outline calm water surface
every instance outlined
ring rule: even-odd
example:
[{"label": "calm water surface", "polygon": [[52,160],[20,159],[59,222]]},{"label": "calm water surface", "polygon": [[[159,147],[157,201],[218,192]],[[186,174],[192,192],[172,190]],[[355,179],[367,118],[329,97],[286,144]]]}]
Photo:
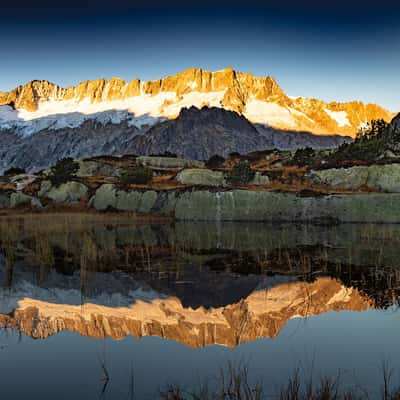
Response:
[{"label": "calm water surface", "polygon": [[213,382],[220,369],[229,363],[249,365],[251,381],[263,381],[266,395],[274,395],[298,367],[305,377],[313,371],[314,377],[340,375],[342,386],[361,386],[378,397],[382,380],[382,361],[400,372],[400,315],[398,308],[400,273],[400,226],[343,224],[336,226],[251,224],[241,223],[177,223],[173,225],[139,225],[117,216],[29,216],[0,219],[0,375],[3,399],[158,399],[160,390],[172,382],[187,388],[195,387],[204,381]]}]

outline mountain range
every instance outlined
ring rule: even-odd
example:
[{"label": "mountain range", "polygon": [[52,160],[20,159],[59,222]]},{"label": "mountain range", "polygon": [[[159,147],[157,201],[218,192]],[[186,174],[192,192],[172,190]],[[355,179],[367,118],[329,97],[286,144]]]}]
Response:
[{"label": "mountain range", "polygon": [[47,81],[32,81],[9,92],[0,92],[0,169],[17,166],[33,169],[44,167],[63,157],[70,156],[76,157],[103,154],[114,154],[130,152],[141,154],[153,152],[173,151],[182,156],[194,158],[207,158],[216,153],[225,154],[231,151],[245,152],[269,148],[291,149],[308,146],[323,148],[334,147],[354,136],[369,120],[381,118],[389,122],[394,117],[393,113],[375,104],[365,104],[358,101],[339,103],[308,98],[288,96],[272,77],[257,77],[228,68],[214,72],[191,68],[178,74],[154,81],[142,81],[135,79],[129,82],[117,78],[86,81],[74,86],[64,88]]}]

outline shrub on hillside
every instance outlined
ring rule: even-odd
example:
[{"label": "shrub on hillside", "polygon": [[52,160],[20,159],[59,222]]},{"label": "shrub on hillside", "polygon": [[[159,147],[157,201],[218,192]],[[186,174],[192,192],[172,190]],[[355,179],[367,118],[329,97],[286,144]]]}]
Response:
[{"label": "shrub on hillside", "polygon": [[16,167],[11,167],[4,172],[4,176],[13,176],[21,174],[25,174],[26,172],[26,170],[22,168]]},{"label": "shrub on hillside", "polygon": [[343,143],[331,156],[331,160],[336,162],[339,161],[352,160],[373,161],[379,157],[384,151],[386,149],[392,146],[392,136],[388,123],[381,119],[379,120],[373,120],[364,127],[359,130],[354,141],[350,143]]},{"label": "shrub on hillside", "polygon": [[359,142],[376,141],[378,140],[385,141],[388,131],[389,124],[381,118],[377,120],[372,120],[359,130],[356,136],[355,142]]},{"label": "shrub on hillside", "polygon": [[160,153],[153,153],[148,156],[155,157],[161,157],[176,158],[178,157],[177,154],[167,151]]},{"label": "shrub on hillside", "polygon": [[306,166],[312,164],[316,155],[315,150],[309,147],[298,149],[297,148],[294,155],[290,161],[291,166],[292,165],[301,166]]},{"label": "shrub on hillside", "polygon": [[243,185],[248,183],[254,178],[255,174],[255,173],[251,168],[248,162],[246,161],[241,161],[240,163],[235,165],[229,173],[227,177],[227,182],[232,185]]},{"label": "shrub on hillside", "polygon": [[209,158],[210,159],[206,162],[206,166],[209,168],[221,168],[224,166],[225,158],[219,155],[214,155]]},{"label": "shrub on hillside", "polygon": [[344,143],[331,155],[330,160],[337,162],[342,161],[352,160],[369,161],[374,161],[384,151],[384,147],[383,143],[379,140],[372,140],[370,141],[355,141],[352,143]]},{"label": "shrub on hillside", "polygon": [[230,153],[229,154],[229,158],[232,159],[238,158],[242,155],[238,152],[232,152]]},{"label": "shrub on hillside", "polygon": [[124,184],[145,184],[149,183],[152,179],[153,175],[153,171],[149,168],[142,166],[137,166],[137,167],[125,170],[121,175],[120,181]]},{"label": "shrub on hillside", "polygon": [[58,161],[55,165],[51,167],[50,173],[48,178],[51,182],[53,186],[58,186],[69,181],[72,181],[79,169],[79,164],[71,158],[65,158]]}]

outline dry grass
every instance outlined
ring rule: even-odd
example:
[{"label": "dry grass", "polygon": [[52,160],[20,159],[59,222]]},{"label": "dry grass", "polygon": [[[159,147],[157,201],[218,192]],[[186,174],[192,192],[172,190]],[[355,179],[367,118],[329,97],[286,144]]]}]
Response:
[{"label": "dry grass", "polygon": [[160,392],[160,400],[265,400],[269,399],[290,400],[359,400],[363,399],[400,400],[400,387],[393,385],[392,380],[393,371],[384,363],[382,367],[382,383],[375,394],[369,393],[358,385],[352,389],[342,389],[340,373],[333,377],[322,377],[316,381],[312,370],[308,378],[302,378],[298,368],[294,373],[282,387],[274,392],[269,392],[263,383],[250,383],[248,367],[242,365],[234,366],[229,362],[227,366],[216,378],[216,384],[211,386],[209,382],[201,384],[195,389],[185,389],[178,385],[169,385]]}]

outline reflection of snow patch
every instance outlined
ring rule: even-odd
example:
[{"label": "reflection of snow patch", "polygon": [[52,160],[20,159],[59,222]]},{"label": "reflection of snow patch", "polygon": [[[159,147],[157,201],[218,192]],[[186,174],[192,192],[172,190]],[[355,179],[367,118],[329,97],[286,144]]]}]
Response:
[{"label": "reflection of snow patch", "polygon": [[351,296],[353,291],[352,288],[349,288],[342,286],[339,292],[335,293],[332,298],[328,301],[327,305],[333,304],[337,302],[347,302],[351,300]]},{"label": "reflection of snow patch", "polygon": [[347,126],[351,126],[349,121],[348,118],[346,111],[332,111],[326,108],[325,107],[325,112],[333,119],[336,121],[339,127]]},{"label": "reflection of snow patch", "polygon": [[[83,300],[81,290],[73,287],[67,287],[63,288],[59,287],[47,288],[38,286],[26,280],[20,280],[14,284],[13,288],[0,288],[0,313],[5,314],[10,313],[17,308],[23,303],[34,299],[38,301],[62,305],[80,305]],[[166,296],[151,289],[141,287],[138,282],[138,287],[129,290],[127,294],[108,292],[105,290],[101,291],[94,296],[88,296],[84,297],[85,303],[115,307],[129,306],[138,301],[146,302],[153,301],[157,299],[162,300]],[[98,274],[101,278],[103,274]]]}]

